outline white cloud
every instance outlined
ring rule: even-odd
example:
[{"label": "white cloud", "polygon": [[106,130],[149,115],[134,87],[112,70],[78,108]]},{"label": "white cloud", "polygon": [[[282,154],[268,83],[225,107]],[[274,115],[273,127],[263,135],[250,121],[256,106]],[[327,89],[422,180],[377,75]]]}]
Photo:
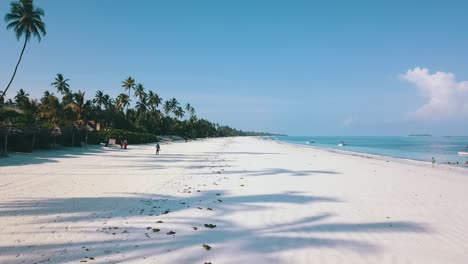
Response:
[{"label": "white cloud", "polygon": [[401,78],[415,85],[423,97],[427,98],[427,102],[421,106],[414,112],[409,114],[411,117],[419,119],[438,119],[450,117],[455,118],[468,113],[468,81],[462,81],[458,82],[455,78],[454,74],[447,72],[436,72],[431,74],[427,68],[422,68],[416,67],[416,68],[408,70]]}]

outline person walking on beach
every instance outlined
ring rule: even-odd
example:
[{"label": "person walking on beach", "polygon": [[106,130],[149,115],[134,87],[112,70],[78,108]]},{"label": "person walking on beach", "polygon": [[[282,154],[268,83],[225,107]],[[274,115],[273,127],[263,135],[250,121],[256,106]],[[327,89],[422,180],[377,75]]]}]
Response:
[{"label": "person walking on beach", "polygon": [[158,142],[156,145],[156,155],[159,155],[160,150],[160,146]]},{"label": "person walking on beach", "polygon": [[436,162],[434,157],[432,157],[432,167],[434,167],[435,163]]}]

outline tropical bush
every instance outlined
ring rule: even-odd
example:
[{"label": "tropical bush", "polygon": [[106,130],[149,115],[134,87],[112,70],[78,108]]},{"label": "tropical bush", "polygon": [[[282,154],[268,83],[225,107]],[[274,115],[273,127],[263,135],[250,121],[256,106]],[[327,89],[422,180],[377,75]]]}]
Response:
[{"label": "tropical bush", "polygon": [[[219,125],[197,117],[194,108],[189,104],[182,106],[175,97],[164,101],[155,91],[146,90],[142,83],[137,83],[133,77],[126,78],[122,83],[123,92],[115,98],[98,90],[92,99],[87,99],[83,91],[73,92],[70,86],[69,79],[58,73],[51,84],[58,94],[46,90],[40,99],[31,99],[24,89],[19,90],[14,98],[6,99],[6,94],[16,75],[17,70],[28,42],[34,37],[39,41],[46,35],[45,24],[42,20],[44,11],[34,5],[33,0],[11,1],[10,8],[10,13],[6,14],[7,29],[13,29],[18,40],[24,38],[23,47],[12,76],[6,88],[0,94],[0,145],[5,153],[8,149],[18,151],[31,151],[36,148],[52,148],[58,145],[74,147],[78,147],[84,144],[98,144],[110,138],[125,139],[131,144],[145,143],[157,141],[157,135],[174,135],[186,138],[233,136],[248,135],[256,135],[256,133],[242,131]],[[133,99],[136,103],[131,107]]]}]

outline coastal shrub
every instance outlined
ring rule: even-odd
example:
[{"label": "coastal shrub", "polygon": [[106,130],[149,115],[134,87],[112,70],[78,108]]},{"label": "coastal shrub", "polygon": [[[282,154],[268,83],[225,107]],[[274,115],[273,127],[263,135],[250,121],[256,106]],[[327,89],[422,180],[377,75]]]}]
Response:
[{"label": "coastal shrub", "polygon": [[[125,130],[111,129],[112,130],[104,131],[99,131],[99,138],[100,142],[104,142],[109,139],[116,139],[116,143],[119,144],[121,139],[122,140],[127,140],[128,144],[136,144],[149,143],[158,141],[158,137],[155,135],[147,133],[129,131]],[[89,139],[88,137],[88,141],[89,143]]]}]

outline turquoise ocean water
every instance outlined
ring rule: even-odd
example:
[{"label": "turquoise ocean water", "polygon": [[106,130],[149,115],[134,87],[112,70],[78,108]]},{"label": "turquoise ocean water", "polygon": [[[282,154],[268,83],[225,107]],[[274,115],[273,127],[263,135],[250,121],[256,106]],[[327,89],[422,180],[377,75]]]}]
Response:
[{"label": "turquoise ocean water", "polygon": [[[468,136],[445,137],[433,136],[393,136],[389,137],[361,136],[343,136],[339,137],[319,136],[277,136],[272,139],[290,143],[327,148],[344,150],[362,153],[373,154],[401,158],[425,161],[430,161],[433,156],[438,163],[457,162],[463,164],[468,161],[468,157],[462,157],[458,156],[458,151],[465,151],[465,148],[468,144]],[[345,141],[345,146],[341,147],[337,144],[341,141]]]}]

